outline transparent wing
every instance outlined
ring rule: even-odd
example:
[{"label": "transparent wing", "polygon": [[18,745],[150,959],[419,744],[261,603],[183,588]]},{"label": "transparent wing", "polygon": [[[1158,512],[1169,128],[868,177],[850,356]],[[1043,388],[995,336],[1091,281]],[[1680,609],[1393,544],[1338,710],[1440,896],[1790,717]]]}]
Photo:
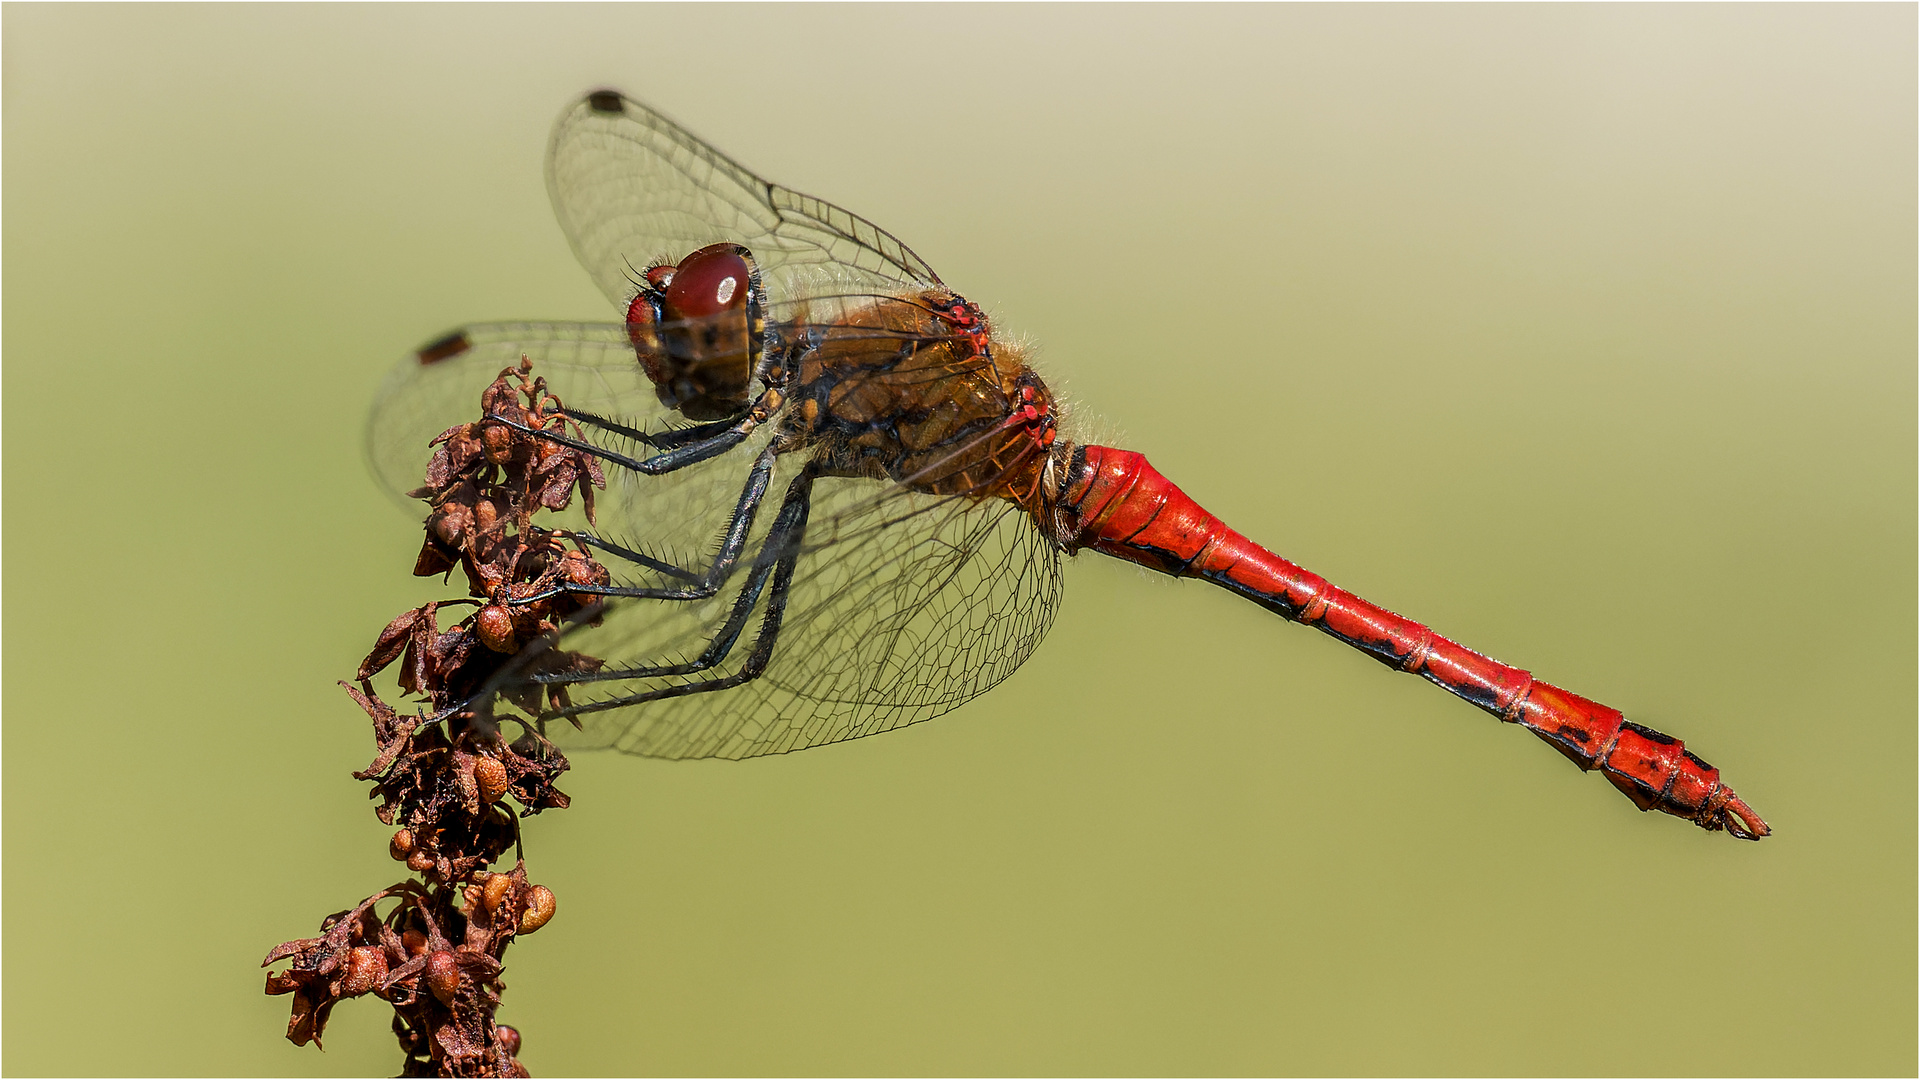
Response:
[{"label": "transparent wing", "polygon": [[[729,688],[593,711],[546,724],[547,735],[564,748],[605,748],[658,758],[743,758],[798,750],[887,731],[941,715],[1001,682],[1025,661],[1049,629],[1061,592],[1060,554],[1022,510],[999,500],[942,499],[860,480],[826,478],[812,486],[813,509],[770,660],[762,676]],[[598,626],[579,626],[563,636],[560,647],[605,659],[610,669],[690,660],[705,651],[727,619],[747,575],[739,572],[718,597],[699,605],[614,600]],[[711,671],[678,677],[586,683],[569,687],[574,704],[613,704],[637,692],[725,677],[742,669],[774,597],[771,588],[758,598],[728,659]],[[755,532],[763,536],[784,487],[777,484]]]},{"label": "transparent wing", "polygon": [[[747,757],[794,750],[884,731],[938,716],[1000,682],[1031,654],[1049,627],[1060,592],[1059,553],[1022,510],[1002,501],[925,495],[873,480],[824,477],[811,486],[809,517],[770,661],[761,677],[732,688],[584,713],[578,731],[564,720],[548,724],[549,735],[566,748],[603,748],[656,757]],[[422,482],[433,437],[480,416],[480,394],[498,372],[527,358],[563,404],[651,432],[683,425],[678,413],[660,406],[619,324],[523,323],[477,324],[448,335],[398,364],[376,402],[366,433],[369,463],[384,487],[400,499]],[[651,478],[607,463],[596,524],[589,524],[578,502],[563,515],[541,517],[545,526],[578,529],[696,573],[705,568],[775,425],[768,424],[754,440],[698,466]],[[610,670],[687,661],[702,654],[725,626],[801,462],[783,458],[754,524],[743,565],[713,598],[695,603],[614,598],[599,625],[570,629],[559,647],[602,658]],[[686,676],[584,683],[569,688],[575,704],[618,701],[624,695],[737,674],[756,644],[775,592],[769,586],[753,601],[733,649],[709,670]],[[655,570],[600,552],[617,585],[657,588],[683,586]],[[633,457],[647,456],[650,447],[591,428],[587,440]]]},{"label": "transparent wing", "polygon": [[[402,358],[387,375],[369,414],[364,439],[368,467],[384,490],[412,514],[420,505],[406,494],[420,486],[431,454],[430,442],[449,428],[478,419],[481,394],[501,370],[527,360],[564,405],[649,434],[662,434],[691,425],[682,414],[661,404],[621,324],[517,321],[468,325],[452,331]],[[609,488],[600,500],[600,527],[622,541],[644,531],[652,544],[679,547],[704,543],[701,532],[710,516],[730,511],[735,499],[724,489],[737,479],[718,480],[714,470],[694,469],[650,478],[610,466],[606,471]],[[849,307],[914,301],[827,293],[768,307],[775,338],[811,333],[843,343],[864,335],[882,337],[891,344],[937,345],[942,339],[873,327],[845,327]],[[651,457],[659,448],[600,429],[586,434],[593,444],[633,457]],[[774,429],[771,424],[721,460],[749,463]]]},{"label": "transparent wing", "polygon": [[[422,504],[406,494],[421,485],[432,453],[430,442],[449,428],[480,419],[481,394],[501,370],[531,359],[534,372],[565,405],[652,434],[688,426],[684,416],[662,405],[637,361],[623,324],[504,322],[469,325],[444,336],[397,362],[377,396],[364,432],[368,466],[381,486],[411,514],[422,516]],[[680,564],[696,563],[734,505],[746,468],[771,433],[771,425],[758,436],[703,467],[651,478],[609,465],[604,470],[608,487],[596,495],[597,513],[593,531],[616,542]],[[658,451],[642,442],[590,428],[581,435],[598,446],[640,459]],[[551,525],[587,529],[583,506],[576,502],[566,518]]]},{"label": "transparent wing", "polygon": [[658,402],[637,362],[623,326],[616,324],[516,322],[471,325],[457,329],[402,359],[390,372],[375,399],[364,434],[369,467],[386,492],[413,507],[406,493],[420,486],[431,452],[428,443],[447,429],[479,419],[480,395],[499,371],[529,356],[563,401],[583,409],[626,416],[647,411],[648,400]]},{"label": "transparent wing", "polygon": [[839,288],[888,293],[939,285],[938,276],[901,241],[865,219],[823,201],[764,180],[653,110],[613,91],[598,91],[583,98],[561,117],[551,137],[547,161],[547,184],[557,216],[578,257],[610,300],[623,307],[633,295],[632,277],[657,262],[673,262],[707,244],[729,240],[752,248],[773,301],[791,298],[813,281],[829,281]]}]

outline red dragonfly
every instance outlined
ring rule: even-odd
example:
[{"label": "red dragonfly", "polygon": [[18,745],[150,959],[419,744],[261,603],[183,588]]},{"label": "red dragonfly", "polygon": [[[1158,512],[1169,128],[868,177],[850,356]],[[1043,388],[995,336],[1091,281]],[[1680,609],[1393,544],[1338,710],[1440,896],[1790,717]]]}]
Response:
[{"label": "red dragonfly", "polygon": [[765,180],[645,106],[609,90],[581,99],[561,117],[550,141],[546,176],[558,218],[580,260],[626,317],[620,323],[498,323],[467,326],[419,350],[394,371],[369,420],[369,455],[379,479],[396,494],[415,488],[432,438],[469,418],[476,397],[501,369],[531,359],[581,434],[536,433],[598,457],[609,480],[594,526],[581,520],[571,535],[617,569],[613,584],[568,586],[595,601],[588,614],[522,651],[522,657],[563,644],[606,661],[596,672],[508,662],[481,696],[564,684],[566,703],[527,719],[561,744],[668,758],[741,758],[797,750],[900,728],[948,712],[1008,677],[1041,642],[1061,595],[1061,557],[1090,549],[1171,575],[1208,581],[1427,680],[1503,720],[1524,726],[1585,770],[1599,770],[1635,803],[1752,840],[1770,828],[1680,740],[1625,720],[1621,713],[1486,657],[1333,585],[1242,536],[1198,505],[1136,452],[1077,442],[1062,425],[1056,400],[1022,353],[907,246],[863,217]]}]

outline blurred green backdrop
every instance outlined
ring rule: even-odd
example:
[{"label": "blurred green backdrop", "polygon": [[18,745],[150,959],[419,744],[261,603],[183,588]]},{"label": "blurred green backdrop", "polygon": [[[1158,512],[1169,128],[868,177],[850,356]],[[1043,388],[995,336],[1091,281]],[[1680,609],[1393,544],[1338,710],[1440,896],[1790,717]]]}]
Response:
[{"label": "blurred green backdrop", "polygon": [[418,529],[374,492],[357,455],[359,419],[386,365],[462,319],[611,317],[550,219],[540,171],[548,124],[583,89],[614,84],[652,103],[770,176],[891,227],[1012,332],[1032,336],[1086,432],[1136,448],[1239,528],[1333,580],[1688,740],[1777,826],[1775,839],[1745,845],[1633,807],[1523,733],[1222,593],[1080,558],[1051,640],[1009,684],[940,722],[827,750],[740,764],[577,759],[571,810],[531,821],[531,868],[561,899],[555,924],[510,952],[507,1007],[536,1073],[1914,1073],[1916,1066],[1915,9],[1911,6],[1101,8],[11,6],[4,9],[5,415],[5,1072],[385,1074],[399,1062],[379,1002],[344,1005],[321,1053],[282,1042],[288,999],[261,996],[260,956],[398,875],[352,770],[372,757],[366,720],[336,687],[389,616],[440,591],[408,577]]}]

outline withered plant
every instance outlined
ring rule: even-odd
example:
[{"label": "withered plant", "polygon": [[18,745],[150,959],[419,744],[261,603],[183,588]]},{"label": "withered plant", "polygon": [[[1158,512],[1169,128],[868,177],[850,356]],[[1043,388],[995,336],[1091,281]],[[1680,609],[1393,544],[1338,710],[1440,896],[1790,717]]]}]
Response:
[{"label": "withered plant", "polygon": [[[552,891],[528,881],[519,820],[570,801],[553,784],[569,763],[529,721],[493,712],[491,679],[510,663],[552,672],[597,670],[601,660],[556,649],[527,649],[571,617],[592,618],[587,601],[560,585],[605,585],[609,573],[566,534],[531,524],[536,512],[565,510],[577,490],[591,521],[594,491],[606,483],[595,459],[530,433],[569,427],[561,406],[525,361],[503,371],[481,396],[481,420],[452,428],[436,438],[424,486],[409,494],[429,504],[425,539],[413,571],[418,577],[464,571],[470,595],[410,610],[387,625],[345,690],[371,719],[379,755],[354,778],[372,783],[378,819],[394,827],[388,854],[416,874],[322,920],[320,937],[289,941],[272,949],[263,965],[290,964],[267,978],[266,993],[293,995],[287,1039],[318,1046],[331,1010],[342,999],[370,995],[390,1003],[407,1076],[525,1076],[517,1030],[494,1022],[502,991],[502,956],[514,938],[536,931],[555,915]],[[531,715],[567,704],[564,686],[509,692],[504,700]],[[420,703],[407,714],[379,699],[370,680],[398,660],[398,689]],[[438,610],[455,604],[477,609],[446,631],[438,629]],[[511,871],[490,871],[511,847],[516,855]],[[500,725],[520,731],[510,743]]]}]

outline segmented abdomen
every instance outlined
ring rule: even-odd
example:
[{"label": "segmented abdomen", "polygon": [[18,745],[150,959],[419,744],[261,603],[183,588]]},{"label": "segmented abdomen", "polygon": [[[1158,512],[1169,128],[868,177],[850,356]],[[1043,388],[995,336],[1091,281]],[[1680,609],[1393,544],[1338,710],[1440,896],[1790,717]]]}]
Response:
[{"label": "segmented abdomen", "polygon": [[1769,827],[1720,780],[1718,770],[1685,749],[1681,740],[1625,720],[1619,711],[1538,680],[1528,672],[1493,660],[1340,588],[1255,544],[1206,511],[1135,452],[1087,445],[1076,450],[1074,472],[1063,501],[1080,519],[1075,543],[1176,576],[1202,578],[1240,594],[1289,619],[1315,627],[1397,669],[1415,673],[1503,720],[1524,725],[1585,770],[1598,769],[1643,810],[1657,809],[1748,840],[1769,834]]}]

